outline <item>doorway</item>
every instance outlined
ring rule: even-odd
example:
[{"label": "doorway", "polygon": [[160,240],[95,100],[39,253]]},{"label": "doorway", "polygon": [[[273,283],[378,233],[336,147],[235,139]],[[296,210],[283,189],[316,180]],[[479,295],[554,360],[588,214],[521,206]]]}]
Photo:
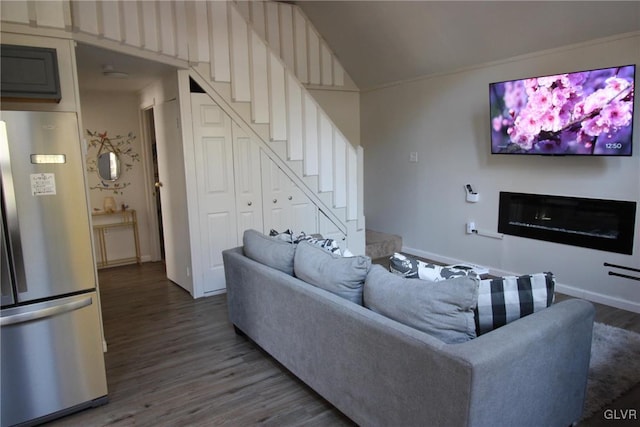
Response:
[{"label": "doorway", "polygon": [[155,130],[154,111],[153,107],[143,111],[143,121],[151,153],[151,159],[154,191],[153,192],[155,203],[155,213],[157,229],[159,239],[160,261],[165,262],[164,232],[163,229],[161,191],[159,191],[162,184],[159,176],[158,161],[157,144]]}]

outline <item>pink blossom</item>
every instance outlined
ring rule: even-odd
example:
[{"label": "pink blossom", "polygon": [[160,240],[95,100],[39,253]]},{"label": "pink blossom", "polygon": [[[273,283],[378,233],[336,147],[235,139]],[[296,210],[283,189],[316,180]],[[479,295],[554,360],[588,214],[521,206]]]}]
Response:
[{"label": "pink blossom", "polygon": [[528,106],[531,110],[535,111],[542,112],[546,111],[552,107],[552,96],[551,91],[547,88],[542,87],[530,97],[530,100]]},{"label": "pink blossom", "polygon": [[584,120],[581,125],[582,130],[588,135],[593,136],[598,136],[603,133],[609,132],[610,128],[607,122],[599,116],[595,117]]},{"label": "pink blossom", "polygon": [[527,101],[527,95],[524,89],[522,82],[506,82],[505,85],[505,92],[504,99],[505,105],[508,109],[518,111],[522,109],[525,105]]},{"label": "pink blossom", "polygon": [[552,85],[561,78],[561,75],[555,75],[551,76],[539,77],[537,80],[538,85],[541,87],[551,88]]},{"label": "pink blossom", "polygon": [[528,150],[532,148],[534,140],[535,140],[534,135],[522,133],[515,128],[509,128],[508,134],[510,134],[510,138],[512,142],[519,145],[523,149]]},{"label": "pink blossom", "polygon": [[524,84],[527,95],[531,96],[536,90],[538,86],[537,79],[535,78],[531,78],[533,79],[528,79],[524,80]]},{"label": "pink blossom", "polygon": [[632,117],[631,112],[631,102],[613,102],[608,105],[602,109],[600,115],[605,122],[615,127],[623,127],[629,125]]},{"label": "pink blossom", "polygon": [[630,86],[630,84],[627,80],[616,77],[610,77],[605,81],[608,88],[610,88],[617,93],[619,93]]},{"label": "pink blossom", "polygon": [[494,118],[493,117],[492,123],[493,129],[496,131],[500,131],[500,130],[502,127],[503,119],[502,115],[500,115]]}]

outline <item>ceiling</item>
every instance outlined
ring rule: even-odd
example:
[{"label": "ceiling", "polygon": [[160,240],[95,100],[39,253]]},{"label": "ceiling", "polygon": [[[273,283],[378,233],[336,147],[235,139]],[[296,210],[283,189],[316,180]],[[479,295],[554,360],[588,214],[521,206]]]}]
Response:
[{"label": "ceiling", "polygon": [[[116,92],[137,92],[175,68],[165,64],[108,50],[79,43],[76,49],[76,56],[79,86],[81,90],[94,90]],[[111,67],[113,71],[127,73],[128,77],[108,77],[103,74],[105,67]]]},{"label": "ceiling", "polygon": [[296,1],[339,59],[343,66],[361,90],[422,76],[449,72],[474,65],[497,61],[524,54],[634,31],[640,31],[640,1],[316,1]]},{"label": "ceiling", "polygon": [[[296,1],[329,45],[359,88],[363,90],[403,80],[429,75],[449,72],[474,65],[496,61],[519,55],[634,31],[640,31],[640,1]],[[77,58],[80,87],[84,90],[102,90],[135,93],[174,68],[164,64],[78,43]],[[115,71],[122,71],[130,75],[125,79],[103,77],[104,65],[111,65]]]}]

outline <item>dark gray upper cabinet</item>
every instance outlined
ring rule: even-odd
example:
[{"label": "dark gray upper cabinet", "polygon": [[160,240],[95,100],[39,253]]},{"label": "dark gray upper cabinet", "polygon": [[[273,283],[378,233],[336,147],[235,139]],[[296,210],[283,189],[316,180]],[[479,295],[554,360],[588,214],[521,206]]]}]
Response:
[{"label": "dark gray upper cabinet", "polygon": [[31,101],[60,102],[61,94],[56,49],[2,44],[0,48],[0,66],[1,96],[4,101]]}]

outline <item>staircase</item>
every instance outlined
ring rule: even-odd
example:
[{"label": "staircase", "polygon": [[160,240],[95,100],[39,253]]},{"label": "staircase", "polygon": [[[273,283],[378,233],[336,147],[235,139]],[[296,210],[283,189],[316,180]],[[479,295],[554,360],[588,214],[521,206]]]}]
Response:
[{"label": "staircase", "polygon": [[395,252],[401,252],[402,248],[402,237],[397,235],[390,234],[371,230],[366,230],[366,246],[365,253],[373,260],[381,258],[388,258]]},{"label": "staircase", "polygon": [[258,141],[264,151],[347,237],[347,245],[356,253],[364,253],[363,176],[363,152],[361,146],[351,144],[302,84],[340,87],[350,80],[328,47],[298,7],[288,3],[264,1],[128,1],[122,2],[53,0],[48,1],[2,2],[2,30],[26,34],[50,34],[54,37],[64,36],[93,45],[164,62],[189,71],[189,75],[253,137]]}]

